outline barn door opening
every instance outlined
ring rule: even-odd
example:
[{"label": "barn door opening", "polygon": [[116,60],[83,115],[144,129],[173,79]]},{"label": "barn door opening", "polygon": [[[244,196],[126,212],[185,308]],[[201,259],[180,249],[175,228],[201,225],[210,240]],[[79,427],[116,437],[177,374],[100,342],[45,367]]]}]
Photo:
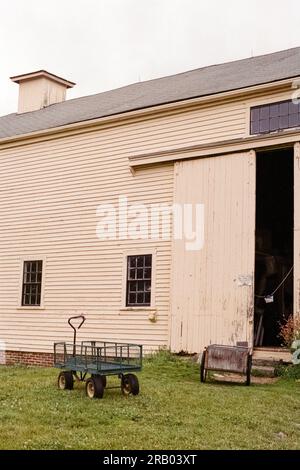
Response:
[{"label": "barn door opening", "polygon": [[279,337],[280,327],[293,313],[293,300],[294,294],[293,290],[294,228],[294,152],[293,148],[289,148],[256,153],[256,206],[255,271],[254,346],[271,347],[279,347],[283,340]]}]

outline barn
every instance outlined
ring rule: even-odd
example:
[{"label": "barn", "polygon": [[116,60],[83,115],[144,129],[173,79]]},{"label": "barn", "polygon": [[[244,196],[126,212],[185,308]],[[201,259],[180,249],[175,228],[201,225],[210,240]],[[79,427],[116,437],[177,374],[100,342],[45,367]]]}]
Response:
[{"label": "barn", "polygon": [[19,87],[18,112],[0,117],[0,335],[2,358],[6,363],[51,364],[53,341],[72,338],[66,319],[73,315],[84,314],[87,322],[80,333],[80,339],[113,340],[143,344],[146,353],[166,346],[175,352],[200,353],[205,345],[215,343],[226,344],[247,343],[258,357],[288,358],[288,352],[281,347],[278,328],[292,316],[300,315],[300,47],[262,56],[206,67],[89,96],[66,100],[66,91],[76,84],[44,70],[10,77]]}]

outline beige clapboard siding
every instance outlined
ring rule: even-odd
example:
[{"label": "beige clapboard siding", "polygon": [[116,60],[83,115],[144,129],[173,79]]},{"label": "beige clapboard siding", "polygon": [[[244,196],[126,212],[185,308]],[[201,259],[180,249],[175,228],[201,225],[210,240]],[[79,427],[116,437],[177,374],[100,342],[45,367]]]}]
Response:
[{"label": "beige clapboard siding", "polygon": [[[199,251],[186,251],[183,240],[175,240],[173,246],[171,328],[171,346],[173,350],[182,350],[194,353],[211,343],[234,344],[238,341],[248,341],[251,345],[253,322],[253,307],[252,303],[254,262],[255,198],[255,152],[247,152],[238,154],[182,162],[175,164],[175,202],[204,204],[204,220],[205,236],[203,249]],[[240,287],[237,282],[240,275],[249,277],[252,285]]]},{"label": "beige clapboard siding", "polygon": [[[69,175],[65,176],[65,183],[71,190],[65,198],[63,180],[60,186],[56,184],[55,171],[58,176],[64,175],[64,162],[59,159],[59,155],[47,155],[47,162],[53,178],[49,179],[45,168],[43,174],[47,183],[40,182],[35,176],[41,170],[36,168],[36,161],[31,161],[30,152],[17,165],[10,156],[10,165],[5,166],[6,182],[15,177],[22,179],[22,172],[25,167],[28,180],[21,195],[19,186],[8,186],[5,199],[1,190],[1,215],[5,228],[1,233],[1,269],[0,282],[1,334],[6,343],[7,349],[50,351],[54,340],[71,339],[71,330],[65,325],[68,316],[84,312],[88,318],[81,339],[90,338],[138,342],[145,345],[147,351],[167,344],[169,306],[170,252],[170,241],[157,242],[133,241],[98,241],[95,233],[97,221],[96,208],[99,203],[117,202],[119,193],[127,195],[130,203],[144,202],[148,204],[160,202],[172,203],[173,191],[173,165],[168,165],[141,172],[133,178],[128,168],[127,157],[120,161],[116,172],[119,177],[116,184],[106,180],[110,178],[110,160],[100,158],[81,179],[81,171],[73,170],[71,181]],[[122,311],[123,303],[122,294],[123,250],[141,250],[146,253],[152,247],[156,248],[156,277],[158,298],[155,306],[157,310],[157,322],[153,323],[148,320],[149,311]],[[44,298],[45,310],[16,309],[19,291],[20,256],[46,255],[46,265]],[[89,197],[83,197],[76,189],[83,180],[86,184],[85,193]],[[48,154],[48,149],[45,145],[44,152]],[[85,167],[80,162],[79,169]],[[164,184],[161,190],[161,180]]]},{"label": "beige clapboard siding", "polygon": [[[195,110],[177,114],[173,118],[169,116],[148,120],[143,123],[119,126],[114,129],[113,128],[105,129],[101,135],[96,137],[92,133],[87,133],[85,137],[81,135],[71,137],[72,141],[71,145],[63,150],[64,153],[68,153],[70,147],[70,152],[75,152],[76,142],[90,149],[93,143],[97,145],[101,143],[103,150],[107,149],[111,152],[114,148],[123,149],[138,150],[140,148],[161,146],[173,142],[174,134],[176,139],[180,140],[182,136],[189,139],[194,135],[198,138],[204,138],[207,133],[205,126],[205,122],[208,122],[209,132],[218,135],[218,122],[221,134],[226,133],[226,123],[228,128],[227,132],[231,135],[235,133],[235,125],[240,129],[244,130],[241,118],[245,119],[245,104],[242,102],[219,104],[217,109],[214,105],[209,107],[202,106],[201,111]],[[57,141],[48,142],[50,152],[55,152]],[[211,119],[207,121],[207,116]],[[38,153],[39,148],[35,149]],[[188,121],[187,116],[191,118]]]},{"label": "beige clapboard siding", "polygon": [[[248,113],[250,107],[262,98],[234,99],[214,104],[204,104],[180,112],[172,111],[141,121],[106,126],[94,131],[0,150],[0,207],[1,227],[0,250],[0,332],[9,349],[50,351],[54,339],[71,338],[71,332],[65,323],[69,315],[86,312],[87,324],[80,332],[82,339],[97,338],[142,342],[149,351],[169,342],[170,285],[171,269],[171,242],[135,241],[100,242],[95,238],[96,208],[99,203],[117,202],[118,195],[127,195],[130,203],[171,203],[173,199],[173,165],[168,165],[139,170],[134,177],[129,170],[128,157],[136,154],[166,150],[246,136],[249,131]],[[157,323],[150,323],[147,310],[121,311],[123,260],[124,250],[137,248],[147,251],[156,247],[156,297]],[[46,256],[44,310],[17,309],[19,295],[20,256]],[[287,99],[287,92],[281,93],[265,93],[264,100]],[[209,321],[202,325],[207,335],[213,334],[215,326]],[[203,178],[203,189],[209,191],[207,183]]]}]

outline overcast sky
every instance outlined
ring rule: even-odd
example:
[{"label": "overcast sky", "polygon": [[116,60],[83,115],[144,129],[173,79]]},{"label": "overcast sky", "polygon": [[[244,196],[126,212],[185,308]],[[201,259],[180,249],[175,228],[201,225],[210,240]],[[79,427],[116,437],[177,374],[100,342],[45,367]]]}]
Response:
[{"label": "overcast sky", "polygon": [[140,81],[177,73],[203,66],[300,46],[300,27],[299,22],[300,0],[287,0],[283,2],[276,0],[168,0],[0,0],[0,115],[16,112],[18,86],[9,80],[10,76],[44,69],[77,83],[73,90],[69,90],[68,98],[96,93]]}]

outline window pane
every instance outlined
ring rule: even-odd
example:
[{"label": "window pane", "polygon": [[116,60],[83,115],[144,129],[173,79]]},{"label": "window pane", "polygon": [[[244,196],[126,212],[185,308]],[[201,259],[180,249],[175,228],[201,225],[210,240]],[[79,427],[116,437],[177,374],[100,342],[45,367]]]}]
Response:
[{"label": "window pane", "polygon": [[129,284],[129,291],[132,292],[136,292],[137,290],[137,282],[132,282],[132,280]]},{"label": "window pane", "polygon": [[142,291],[143,293],[144,289],[144,283],[145,285],[144,281],[140,281],[136,284],[138,284],[138,288],[137,289],[138,291]]},{"label": "window pane", "polygon": [[146,292],[151,291],[151,282],[149,281],[145,281],[144,286],[145,284],[145,290]]},{"label": "window pane", "polygon": [[150,292],[146,292],[145,295],[145,304],[151,305],[150,304],[151,294]]},{"label": "window pane", "polygon": [[270,115],[269,107],[268,106],[264,107],[264,106],[260,108],[260,120],[269,119]]},{"label": "window pane", "polygon": [[279,119],[278,117],[274,117],[270,119],[270,131],[274,131],[278,129],[279,127]]},{"label": "window pane", "polygon": [[281,130],[282,129],[288,128],[288,115],[284,116],[280,116],[279,120],[279,124]]},{"label": "window pane", "polygon": [[130,279],[135,279],[136,277],[136,269],[130,269],[129,278]]},{"label": "window pane", "polygon": [[256,121],[258,121],[260,117],[260,113],[259,108],[252,108],[251,113],[251,120]]},{"label": "window pane", "polygon": [[272,104],[274,105],[270,105],[270,118],[274,117],[278,117],[279,115],[279,105],[277,104]]},{"label": "window pane", "polygon": [[136,260],[137,260],[135,256],[131,256],[130,255],[129,260],[130,267],[135,268],[136,266]]},{"label": "window pane", "polygon": [[137,267],[143,267],[144,265],[144,257],[142,256],[138,256],[137,259]]},{"label": "window pane", "polygon": [[147,268],[145,269],[144,270],[144,279],[151,279],[151,268]]},{"label": "window pane", "polygon": [[298,114],[298,104],[293,104],[295,103],[291,102],[289,104],[289,115],[296,114]]},{"label": "window pane", "polygon": [[259,132],[259,120],[251,122],[251,134],[258,134]]},{"label": "window pane", "polygon": [[289,103],[287,102],[282,102],[279,106],[279,115],[282,116],[288,116],[289,112]]},{"label": "window pane", "polygon": [[132,304],[136,304],[136,294],[134,293],[130,293],[129,298],[129,303]]},{"label": "window pane", "polygon": [[269,132],[270,129],[269,124],[269,120],[267,119],[263,119],[265,120],[260,120],[260,131],[261,133],[268,132]]},{"label": "window pane", "polygon": [[295,127],[299,125],[299,117],[298,113],[296,114],[290,114],[289,117],[289,127]]},{"label": "window pane", "polygon": [[151,267],[152,265],[152,255],[149,255],[145,256],[145,267]]},{"label": "window pane", "polygon": [[137,279],[143,279],[143,269],[137,269]]}]

